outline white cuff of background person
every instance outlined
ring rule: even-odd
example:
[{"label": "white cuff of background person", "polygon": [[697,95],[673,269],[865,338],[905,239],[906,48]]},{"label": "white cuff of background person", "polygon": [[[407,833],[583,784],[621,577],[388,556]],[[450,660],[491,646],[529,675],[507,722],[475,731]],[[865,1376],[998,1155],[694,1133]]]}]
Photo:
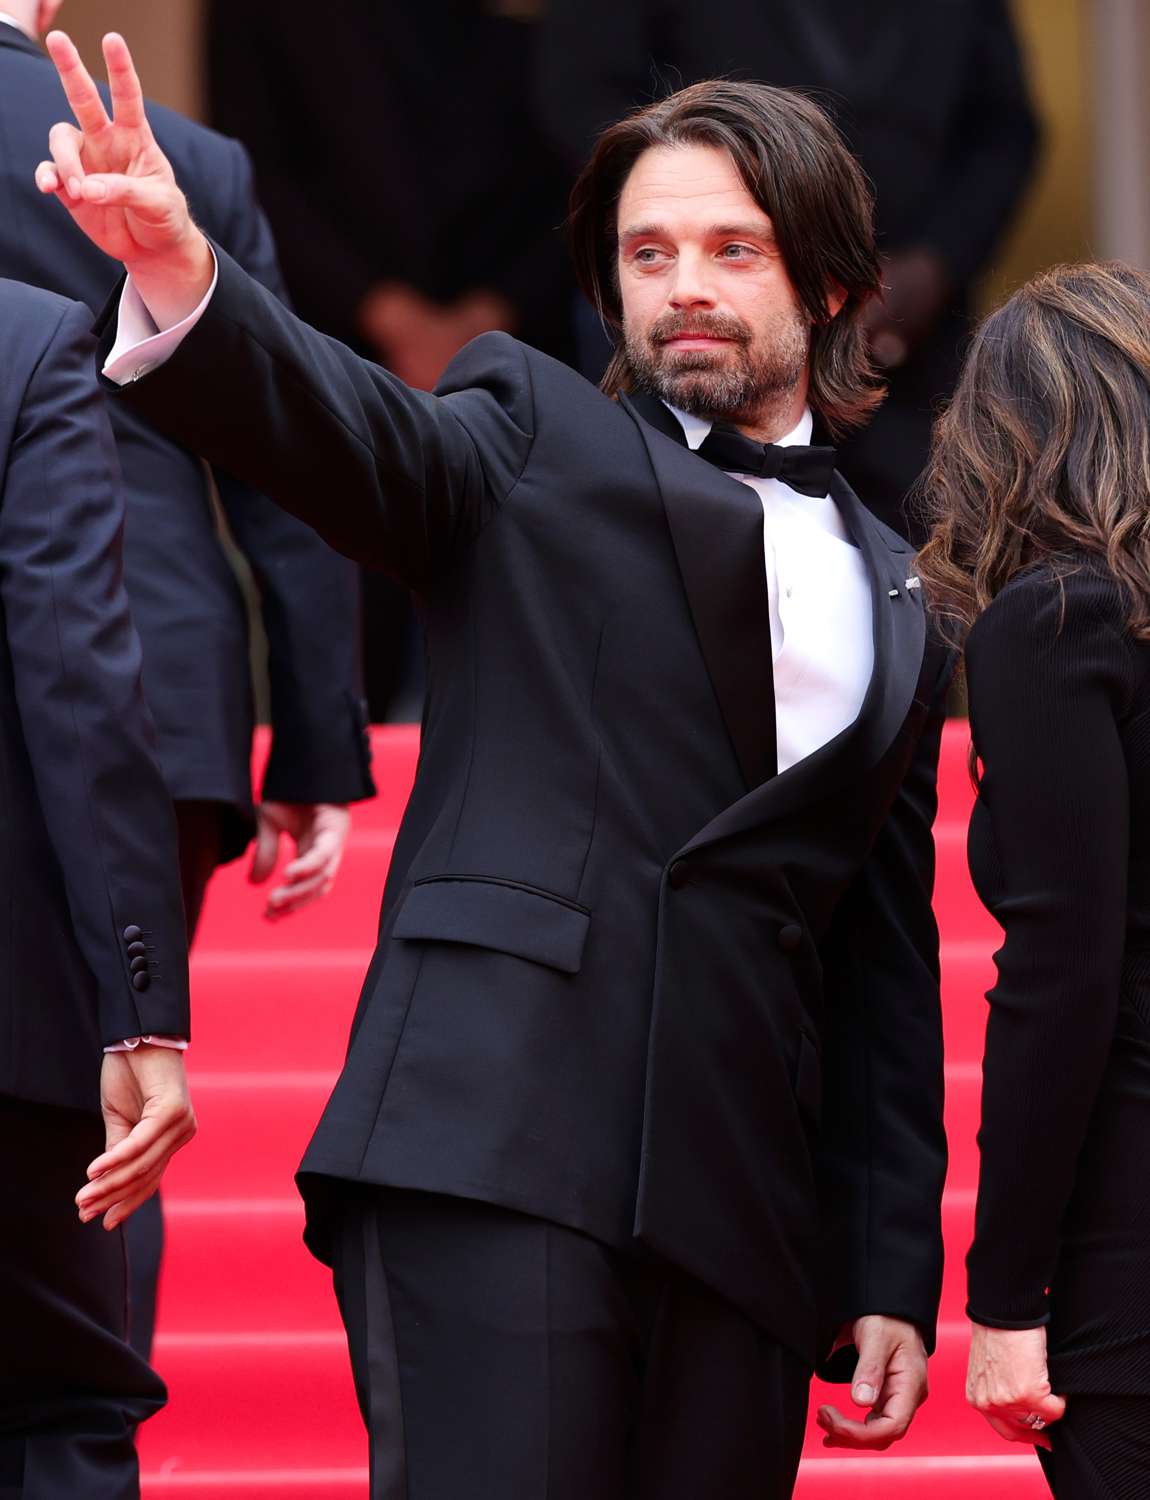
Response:
[{"label": "white cuff of background person", "polygon": [[213,278],[208,291],[196,309],[180,322],[164,332],[160,331],[129,276],[122,291],[117,320],[116,338],[102,373],[112,383],[122,386],[140,378],[167,361],[201,318],[215,291],[218,280],[218,264],[213,251]]}]

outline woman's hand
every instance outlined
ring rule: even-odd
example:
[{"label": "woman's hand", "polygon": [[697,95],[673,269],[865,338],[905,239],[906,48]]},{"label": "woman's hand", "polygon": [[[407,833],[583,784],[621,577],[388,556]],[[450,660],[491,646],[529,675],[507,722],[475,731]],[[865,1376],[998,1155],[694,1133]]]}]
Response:
[{"label": "woman's hand", "polygon": [[1062,1418],[1066,1409],[1065,1399],[1052,1393],[1048,1376],[1046,1328],[1004,1331],[974,1323],[973,1327],[966,1392],[968,1402],[985,1417],[993,1429],[1006,1440],[1051,1448],[1045,1429]]},{"label": "woman's hand", "polygon": [[48,134],[51,159],[40,163],[34,176],[40,192],[57,196],[79,227],[102,252],[125,264],[154,319],[163,330],[193,311],[210,287],[214,266],[210,246],[194,223],[168,160],[156,142],[147,119],[141,88],[126,42],[114,32],[103,41],[113,111],[110,119],[102,98],[71,39],[64,32],[50,32],[45,41],[77,123],[57,123]]}]

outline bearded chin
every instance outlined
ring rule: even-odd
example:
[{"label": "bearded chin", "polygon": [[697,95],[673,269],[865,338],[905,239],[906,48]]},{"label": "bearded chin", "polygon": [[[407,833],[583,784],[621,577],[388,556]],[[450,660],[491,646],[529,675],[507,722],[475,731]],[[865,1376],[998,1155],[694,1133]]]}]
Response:
[{"label": "bearded chin", "polygon": [[701,351],[676,353],[669,359],[652,361],[651,373],[658,386],[653,393],[688,414],[713,420],[724,419],[744,410],[759,399],[761,392],[743,353],[735,364]]},{"label": "bearded chin", "polygon": [[734,361],[723,353],[703,350],[668,350],[660,346],[653,348],[647,340],[626,338],[626,351],[636,387],[691,415],[710,420],[725,420],[788,397],[798,384],[805,361],[805,351],[788,351],[776,360],[755,365],[746,347],[738,347]]}]

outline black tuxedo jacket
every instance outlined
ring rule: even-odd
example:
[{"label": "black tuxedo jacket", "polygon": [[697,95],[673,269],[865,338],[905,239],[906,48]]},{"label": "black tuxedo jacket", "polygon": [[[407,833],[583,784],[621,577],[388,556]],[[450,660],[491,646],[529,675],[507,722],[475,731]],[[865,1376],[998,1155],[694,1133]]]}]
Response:
[{"label": "black tuxedo jacket", "polygon": [[[112,412],[127,498],[125,561],[133,618],[144,648],[146,694],[158,729],[161,763],[173,798],[218,800],[233,809],[225,835],[225,855],[240,853],[251,831],[251,734],[253,718],[246,605],[220,541],[201,459],[118,404]],[[354,570],[307,529],[220,467],[213,473],[229,527],[259,586],[268,645],[274,736],[263,796],[284,801],[344,801],[371,795],[358,664],[358,589]],[[10,25],[0,26],[0,273],[100,307],[117,279],[118,267],[76,232],[61,206],[39,194],[32,179],[52,122],[72,118],[54,69],[36,45]],[[160,107],[149,107],[149,119],[198,217],[251,273],[278,294],[282,289],[271,237],[254,195],[250,165],[241,147]]]},{"label": "black tuxedo jacket", "polygon": [[[495,1201],[623,1245],[638,1239],[712,1284],[809,1359],[815,1355],[820,1301],[825,1326],[869,1309],[933,1324],[940,1282],[939,1203],[944,1169],[937,937],[930,909],[934,783],[945,654],[928,649],[920,594],[906,589],[909,553],[838,483],[834,496],[865,557],[872,586],[876,668],[858,721],[809,759],[774,777],[773,686],[760,500],[564,366],[500,333],[479,338],[455,359],[436,395],[417,392],[300,323],[221,253],[219,286],[207,313],[169,363],[121,392],[129,406],[277,498],[352,558],[393,570],[420,598],[428,641],[429,687],[418,773],[385,888],[379,940],[354,1024],[346,1065],[301,1168],[314,1246],[323,1254],[325,1201],[335,1180],[383,1183]],[[832,1259],[818,1275],[818,1183],[825,1188]]]},{"label": "black tuxedo jacket", "polygon": [[130,620],[122,579],[121,546],[124,512],[110,424],[92,370],[91,316],[84,307],[41,290],[0,279],[0,772],[0,1095],[71,1108],[97,1108],[102,1045],[144,1032],[188,1034],[187,950],[178,876],[174,817],[155,756],[155,736],[140,687],[140,646]]}]

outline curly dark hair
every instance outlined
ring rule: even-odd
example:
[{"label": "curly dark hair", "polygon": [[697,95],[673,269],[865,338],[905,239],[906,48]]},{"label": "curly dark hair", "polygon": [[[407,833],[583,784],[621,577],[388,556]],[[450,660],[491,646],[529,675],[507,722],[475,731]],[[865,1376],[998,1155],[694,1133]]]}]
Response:
[{"label": "curly dark hair", "polygon": [[[862,424],[882,400],[885,391],[870,362],[859,312],[881,290],[880,267],[874,240],[872,195],[864,174],[824,110],[801,93],[758,83],[715,80],[692,85],[638,110],[604,130],[573,189],[568,223],[577,274],[583,291],[607,326],[618,333],[623,321],[617,271],[617,212],[623,186],[640,155],[656,146],[707,145],[728,151],[754,201],[770,218],[790,278],[812,326],[809,403],[834,436]],[[631,373],[625,349],[620,342],[602,383],[608,395],[630,387]],[[847,298],[836,317],[828,314],[827,293],[838,288]]]}]

